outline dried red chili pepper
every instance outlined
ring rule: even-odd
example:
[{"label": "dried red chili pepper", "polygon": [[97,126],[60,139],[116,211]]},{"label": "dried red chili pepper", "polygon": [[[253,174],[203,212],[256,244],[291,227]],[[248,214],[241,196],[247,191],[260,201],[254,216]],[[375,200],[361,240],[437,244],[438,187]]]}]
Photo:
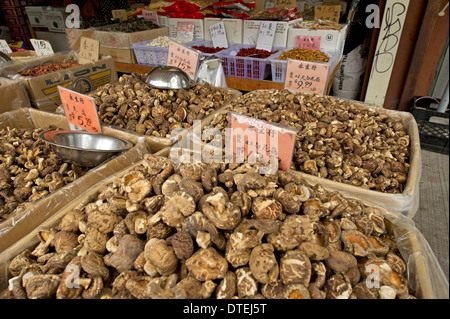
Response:
[{"label": "dried red chili pepper", "polygon": [[257,49],[254,47],[250,48],[241,48],[239,52],[238,52],[236,56],[246,57],[250,55],[252,55],[261,54],[255,58],[265,59],[269,57],[271,55],[279,51],[277,50],[273,51],[269,51],[258,49]]},{"label": "dried red chili pepper", "polygon": [[216,49],[215,47],[197,46],[192,46],[192,48],[193,48],[200,51],[204,53],[211,54],[216,53],[225,49],[227,48],[217,47]]}]

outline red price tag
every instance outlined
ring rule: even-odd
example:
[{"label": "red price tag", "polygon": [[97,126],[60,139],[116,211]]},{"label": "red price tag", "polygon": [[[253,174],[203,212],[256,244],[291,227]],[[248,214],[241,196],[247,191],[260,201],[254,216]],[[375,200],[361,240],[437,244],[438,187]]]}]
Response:
[{"label": "red price tag", "polygon": [[249,159],[257,154],[264,163],[269,163],[271,158],[276,158],[279,169],[289,172],[293,155],[298,129],[271,124],[271,123],[242,115],[234,112],[229,112],[231,127],[231,155],[234,159],[237,156],[247,156]]},{"label": "red price tag", "polygon": [[60,95],[62,105],[69,123],[74,125],[82,129],[95,133],[101,133],[101,125],[98,116],[97,109],[95,103],[95,99],[86,95],[58,86],[58,90]]},{"label": "red price tag", "polygon": [[297,36],[297,42],[296,46],[297,48],[301,48],[313,50],[320,50],[321,38],[321,36]]},{"label": "red price tag", "polygon": [[285,81],[284,88],[296,91],[315,94],[324,95],[327,85],[327,80],[329,68],[329,65],[322,64],[297,60],[288,59],[287,62],[286,76]]},{"label": "red price tag", "polygon": [[199,53],[191,49],[185,47],[173,41],[170,41],[169,46],[167,65],[170,66],[174,66],[179,68],[186,72],[193,80],[196,74],[198,61],[199,57]]}]

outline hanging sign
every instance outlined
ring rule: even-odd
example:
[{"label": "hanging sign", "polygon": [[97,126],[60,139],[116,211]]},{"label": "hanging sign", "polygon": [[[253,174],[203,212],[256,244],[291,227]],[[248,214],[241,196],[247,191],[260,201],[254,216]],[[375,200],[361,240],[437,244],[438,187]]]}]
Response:
[{"label": "hanging sign", "polygon": [[196,74],[198,63],[199,53],[191,49],[185,47],[173,41],[169,41],[169,47],[167,63],[168,66],[174,66],[179,68],[186,72],[193,80]]},{"label": "hanging sign", "polygon": [[297,41],[296,46],[297,48],[301,48],[313,50],[320,50],[321,40],[321,36],[297,36]]},{"label": "hanging sign", "polygon": [[60,86],[57,86],[60,96],[62,105],[71,128],[79,130],[84,130],[95,133],[102,133],[101,128],[100,120],[99,120],[94,98],[71,90]]},{"label": "hanging sign", "polygon": [[228,48],[228,43],[227,36],[224,24],[222,21],[218,23],[211,26],[210,27],[210,32],[212,40],[213,46],[216,48]]},{"label": "hanging sign", "polygon": [[315,6],[315,15],[314,19],[317,20],[326,20],[333,21],[337,23],[339,23],[341,7],[340,5],[323,5],[321,6]]},{"label": "hanging sign", "polygon": [[99,51],[100,45],[99,41],[94,39],[85,37],[81,37],[80,42],[80,51],[79,62],[82,63],[98,61],[99,59]]},{"label": "hanging sign", "polygon": [[54,52],[51,45],[49,41],[45,40],[37,39],[30,39],[30,41],[35,51],[37,56],[44,56],[54,54]]},{"label": "hanging sign", "polygon": [[228,116],[231,124],[231,133],[230,137],[231,147],[228,151],[230,155],[234,158],[242,156],[248,157],[249,160],[257,154],[264,164],[270,162],[275,158],[278,163],[278,168],[287,172],[289,172],[293,155],[298,129],[274,124],[232,112],[228,112]]},{"label": "hanging sign", "polygon": [[260,25],[259,33],[257,42],[256,47],[256,49],[259,49],[267,51],[271,51],[272,49],[277,22],[269,21],[262,21]]},{"label": "hanging sign", "polygon": [[284,85],[284,89],[288,89],[301,92],[323,95],[325,94],[327,86],[327,78],[329,69],[329,65],[311,62],[302,61],[298,60],[288,59],[287,62],[286,76]]}]

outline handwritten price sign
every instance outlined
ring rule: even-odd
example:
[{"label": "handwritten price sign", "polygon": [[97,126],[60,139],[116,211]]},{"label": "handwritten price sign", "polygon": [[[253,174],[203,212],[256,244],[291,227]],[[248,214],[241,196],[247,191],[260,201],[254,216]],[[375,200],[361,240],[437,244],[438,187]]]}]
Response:
[{"label": "handwritten price sign", "polygon": [[297,42],[296,47],[299,48],[314,50],[320,50],[321,38],[321,36],[297,36]]},{"label": "handwritten price sign", "polygon": [[191,49],[185,47],[173,41],[170,41],[169,46],[167,65],[170,66],[174,66],[179,68],[186,72],[193,80],[196,74],[199,56],[199,53]]},{"label": "handwritten price sign", "polygon": [[300,92],[324,95],[327,87],[327,78],[329,69],[329,65],[317,63],[296,60],[288,59],[287,62],[286,76],[285,81],[284,88]]},{"label": "handwritten price sign", "polygon": [[49,41],[45,40],[37,39],[30,39],[30,41],[35,51],[37,56],[43,56],[50,55],[54,54],[54,52],[51,45]]},{"label": "handwritten price sign", "polygon": [[101,126],[96,107],[94,98],[90,97],[74,91],[58,86],[58,90],[61,98],[62,105],[69,123],[81,129],[96,133],[101,133]]},{"label": "handwritten price sign", "polygon": [[81,37],[80,44],[80,62],[83,63],[91,62],[100,60],[99,59],[99,52],[100,44],[98,40],[93,39],[85,37]]},{"label": "handwritten price sign", "polygon": [[158,19],[157,12],[152,10],[148,10],[142,9],[142,13],[144,20],[153,22],[155,24],[159,24]]},{"label": "handwritten price sign", "polygon": [[5,40],[1,40],[0,38],[0,52],[2,52],[6,54],[8,53],[12,53],[12,51],[8,44]]},{"label": "handwritten price sign", "polygon": [[341,7],[340,5],[325,5],[321,6],[316,6],[315,9],[315,20],[326,20],[333,21],[337,23],[339,23]]},{"label": "handwritten price sign", "polygon": [[193,40],[194,34],[194,23],[190,22],[178,22],[177,25],[177,38],[180,39],[185,39],[191,41]]}]

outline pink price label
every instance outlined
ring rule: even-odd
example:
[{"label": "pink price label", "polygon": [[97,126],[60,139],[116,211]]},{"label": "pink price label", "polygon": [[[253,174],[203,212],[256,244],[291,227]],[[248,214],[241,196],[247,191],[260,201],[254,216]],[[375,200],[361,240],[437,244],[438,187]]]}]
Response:
[{"label": "pink price label", "polygon": [[192,79],[195,78],[199,56],[199,53],[195,51],[177,43],[173,41],[170,41],[169,46],[168,56],[167,63],[168,66],[174,66],[179,68],[186,72]]},{"label": "pink price label", "polygon": [[301,48],[313,50],[320,50],[321,40],[321,36],[297,36],[297,42],[296,46],[297,48]]},{"label": "pink price label", "polygon": [[146,21],[150,21],[154,23],[154,24],[158,24],[158,19],[157,12],[155,11],[142,9],[142,15],[143,17]]},{"label": "pink price label", "polygon": [[329,65],[322,64],[297,60],[288,59],[287,63],[286,76],[284,85],[284,89],[288,89],[301,92],[323,95],[325,94],[327,86],[327,80],[329,69]]}]

